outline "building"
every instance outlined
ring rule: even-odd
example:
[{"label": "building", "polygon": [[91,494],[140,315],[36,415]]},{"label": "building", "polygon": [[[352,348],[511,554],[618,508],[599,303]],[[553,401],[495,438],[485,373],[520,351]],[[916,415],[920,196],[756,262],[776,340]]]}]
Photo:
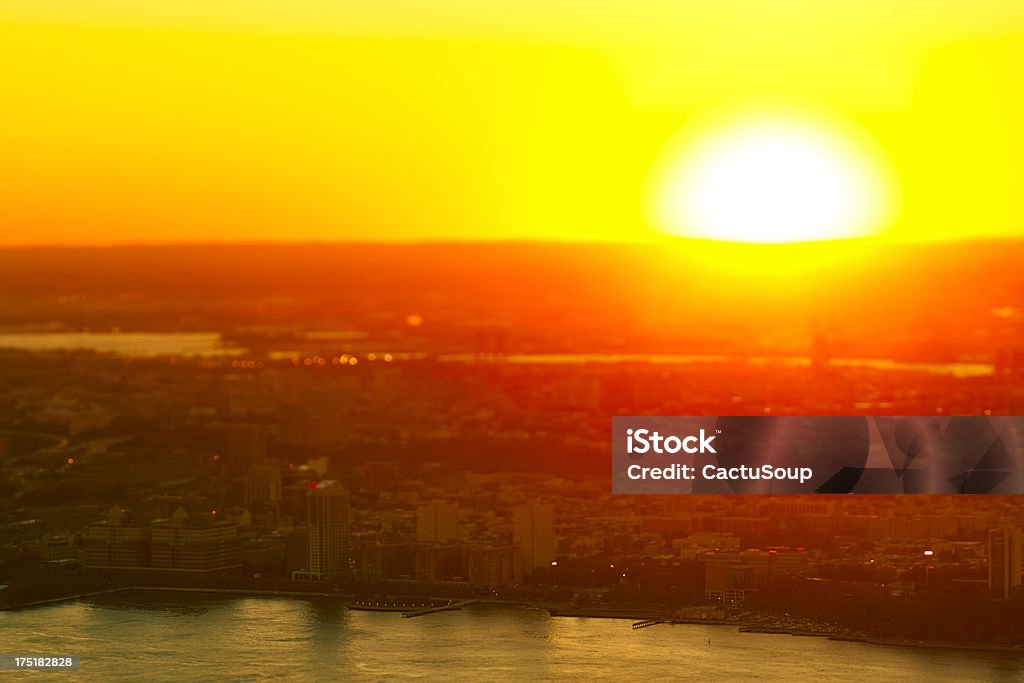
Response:
[{"label": "building", "polygon": [[791,518],[810,515],[832,515],[835,511],[835,504],[832,500],[819,501],[802,497],[787,497],[781,498],[773,497],[760,506],[762,513],[770,518]]},{"label": "building", "polygon": [[165,495],[161,495],[156,498],[151,509],[150,519],[168,519],[174,514],[177,509],[185,504],[183,496]]},{"label": "building", "polygon": [[333,479],[312,483],[307,495],[308,554],[308,570],[295,572],[293,578],[310,580],[349,579],[350,542],[349,529],[349,497],[340,483]]},{"label": "building", "polygon": [[554,514],[554,506],[528,502],[513,509],[513,542],[519,546],[522,562],[522,571],[525,575],[537,568],[550,566],[555,557]]},{"label": "building", "polygon": [[988,584],[990,597],[995,600],[1007,600],[1019,589],[1021,582],[1022,560],[1021,556],[1022,542],[1022,533],[1019,529],[1011,528],[990,529],[988,536]]},{"label": "building", "polygon": [[273,576],[284,575],[286,556],[286,544],[283,540],[274,538],[268,539],[250,539],[242,541],[240,547],[240,559],[247,572],[263,576]]},{"label": "building", "polygon": [[277,507],[281,500],[282,494],[282,480],[279,468],[276,463],[263,463],[252,466],[247,472],[244,478],[244,505],[249,506],[256,504],[262,504]]},{"label": "building", "polygon": [[694,559],[706,554],[728,551],[739,551],[740,541],[739,537],[731,534],[715,533],[703,533],[693,534],[685,538],[672,540],[672,548],[681,558]]},{"label": "building", "polygon": [[415,566],[415,577],[417,581],[426,582],[462,582],[467,580],[468,568],[468,545],[460,542],[443,543],[432,544],[418,543],[416,547]]},{"label": "building", "polygon": [[234,523],[240,531],[251,527],[253,523],[253,516],[249,510],[240,506],[233,506],[224,510],[223,515],[223,520],[229,522]]},{"label": "building", "polygon": [[747,599],[767,585],[772,569],[768,559],[759,554],[737,553],[724,553],[710,557],[705,560],[705,597],[708,602],[725,606],[735,606],[743,604]]},{"label": "building", "polygon": [[416,564],[418,544],[407,542],[387,542],[372,537],[363,539],[354,549],[361,580],[368,581],[397,580],[414,580],[416,573]]},{"label": "building", "polygon": [[147,567],[150,563],[151,529],[149,524],[132,523],[123,509],[116,505],[109,511],[107,521],[90,525],[85,528],[82,535],[84,554],[84,566],[98,568],[120,567],[125,568]]},{"label": "building", "polygon": [[78,559],[78,549],[72,542],[71,538],[67,536],[56,535],[43,538],[39,544],[39,557],[41,561],[48,562],[67,560],[74,560]]},{"label": "building", "polygon": [[770,518],[762,516],[714,516],[706,519],[706,530],[714,532],[736,535],[742,538],[755,537],[760,537],[772,531],[775,525]]},{"label": "building", "polygon": [[169,520],[154,522],[152,528],[151,565],[154,569],[206,572],[228,570],[241,567],[238,526],[231,521],[191,520],[183,508],[179,508]]},{"label": "building", "polygon": [[773,574],[798,574],[805,570],[808,564],[808,558],[806,550],[802,547],[793,548],[789,547],[771,547],[765,550],[769,557]]},{"label": "building", "polygon": [[438,500],[417,508],[417,542],[442,543],[455,539],[458,535],[458,505]]},{"label": "building", "polygon": [[488,587],[511,586],[522,582],[522,572],[519,547],[514,544],[497,546],[480,544],[470,546],[468,558],[468,581],[474,585]]}]

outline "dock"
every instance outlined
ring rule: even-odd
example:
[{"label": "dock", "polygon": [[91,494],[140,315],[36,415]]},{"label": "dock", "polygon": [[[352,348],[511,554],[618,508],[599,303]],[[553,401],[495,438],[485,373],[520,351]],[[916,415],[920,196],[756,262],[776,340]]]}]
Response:
[{"label": "dock", "polygon": [[456,611],[460,610],[464,607],[475,604],[478,600],[465,600],[446,604],[428,607],[418,610],[406,612],[402,614],[403,618],[410,618],[422,616],[429,614],[448,611]]},{"label": "dock", "polygon": [[659,624],[672,623],[671,621],[663,619],[645,619],[647,620],[638,621],[632,624],[632,629],[635,630],[645,628]]}]

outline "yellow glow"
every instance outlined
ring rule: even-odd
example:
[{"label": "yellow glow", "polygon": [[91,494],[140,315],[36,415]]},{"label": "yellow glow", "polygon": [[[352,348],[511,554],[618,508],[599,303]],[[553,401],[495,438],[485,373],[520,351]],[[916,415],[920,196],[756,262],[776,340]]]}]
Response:
[{"label": "yellow glow", "polygon": [[[648,241],[662,231],[698,234],[679,211],[665,213],[650,191],[699,159],[698,146],[725,146],[748,125],[792,126],[817,140],[801,174],[852,175],[868,189],[843,189],[829,206],[804,205],[801,221],[828,218],[833,235],[877,230],[893,241],[1024,237],[1024,87],[1024,4],[1017,0],[972,0],[923,11],[921,0],[732,0],[609,0],[605,2],[525,0],[396,0],[386,3],[291,0],[0,0],[0,245],[281,240],[487,240]],[[693,131],[685,148],[667,147],[678,130]],[[771,169],[760,181],[779,181],[771,158],[756,163]],[[724,111],[748,113],[745,120],[711,120]],[[843,201],[864,213],[837,219]],[[707,196],[738,191],[727,182]]]},{"label": "yellow glow", "polygon": [[884,224],[888,202],[882,171],[853,140],[823,126],[794,118],[790,120],[766,119],[735,123],[701,135],[672,152],[655,197],[657,225],[667,231],[690,237],[742,242],[773,243],[824,240],[867,236],[876,233]]}]

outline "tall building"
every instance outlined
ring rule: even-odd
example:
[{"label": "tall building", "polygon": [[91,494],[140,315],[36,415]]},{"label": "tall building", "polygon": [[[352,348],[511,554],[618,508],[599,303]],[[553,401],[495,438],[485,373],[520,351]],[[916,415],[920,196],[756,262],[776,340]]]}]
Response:
[{"label": "tall building", "polygon": [[325,480],[313,484],[307,495],[307,506],[309,546],[308,571],[296,573],[296,578],[305,578],[313,580],[336,579],[347,579],[349,575],[350,542],[349,531],[349,497],[340,483],[333,480]]},{"label": "tall building", "polygon": [[1011,528],[1001,528],[988,531],[988,577],[990,596],[996,600],[1008,600],[1021,584],[1022,560],[1021,554],[1023,535],[1019,529]]},{"label": "tall building", "polygon": [[485,544],[470,545],[468,561],[468,579],[471,584],[480,586],[491,587],[508,586],[520,583],[522,579],[521,563],[519,559],[519,549],[515,544],[498,546]]},{"label": "tall building", "polygon": [[519,546],[523,564],[523,573],[526,574],[536,568],[550,566],[555,557],[554,514],[554,506],[528,502],[513,509],[513,542]]},{"label": "tall building", "polygon": [[151,567],[161,569],[204,572],[219,571],[241,567],[240,547],[237,524],[227,521],[191,520],[183,508],[179,508],[169,520],[155,522],[152,527]]},{"label": "tall building", "polygon": [[275,463],[262,463],[251,466],[244,477],[244,503],[248,506],[255,504],[267,504],[276,507],[282,498],[282,480],[279,466]]},{"label": "tall building", "polygon": [[457,526],[458,514],[458,505],[437,500],[417,508],[417,542],[441,543],[457,538],[458,532]]}]

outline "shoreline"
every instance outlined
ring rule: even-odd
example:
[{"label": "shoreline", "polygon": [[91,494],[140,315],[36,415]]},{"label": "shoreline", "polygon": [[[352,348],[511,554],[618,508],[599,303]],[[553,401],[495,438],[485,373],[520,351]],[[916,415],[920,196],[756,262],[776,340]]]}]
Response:
[{"label": "shoreline", "polygon": [[351,594],[328,592],[299,591],[264,589],[240,589],[204,587],[142,586],[122,586],[112,588],[60,596],[8,605],[0,606],[0,612],[9,611],[17,611],[89,598],[98,596],[137,591],[144,592],[168,592],[222,594],[246,596],[269,597],[339,598],[348,599],[355,597]]},{"label": "shoreline", "polygon": [[[544,610],[552,618],[618,619],[638,622],[658,618],[659,625],[672,626],[677,625],[734,626],[739,633],[770,635],[788,635],[794,637],[818,637],[837,642],[851,642],[877,646],[1000,653],[1024,655],[1024,643],[1012,644],[928,641],[913,639],[884,638],[856,632],[814,631],[792,628],[767,626],[762,622],[746,621],[738,619],[692,619],[668,617],[648,610],[624,608],[577,608],[547,605],[534,602],[475,599],[465,602],[486,607],[520,607]],[[202,587],[148,586],[122,586],[8,605],[0,606],[0,612],[13,612],[100,596],[134,592],[218,594],[240,596],[290,598],[334,598],[346,601],[346,610],[397,613],[399,609],[369,609],[357,603],[353,607],[354,594],[300,590],[242,589]],[[453,611],[451,606],[445,605],[444,609],[428,609],[428,612]]]}]

